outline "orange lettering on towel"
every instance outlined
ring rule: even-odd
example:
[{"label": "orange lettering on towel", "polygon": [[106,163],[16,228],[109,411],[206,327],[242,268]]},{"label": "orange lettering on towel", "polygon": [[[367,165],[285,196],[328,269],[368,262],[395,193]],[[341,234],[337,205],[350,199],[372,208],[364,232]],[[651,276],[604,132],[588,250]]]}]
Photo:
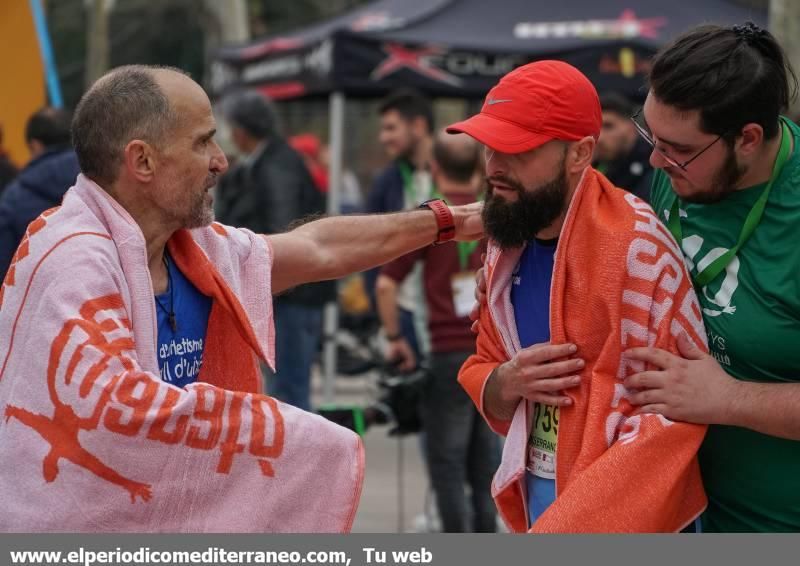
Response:
[{"label": "orange lettering on towel", "polygon": [[[8,405],[5,411],[6,422],[13,418],[33,429],[51,446],[43,462],[43,473],[45,481],[54,482],[59,472],[59,461],[63,458],[126,490],[134,503],[137,496],[144,501],[150,500],[152,494],[150,485],[129,479],[103,462],[80,443],[79,436],[80,429],[90,431],[98,428],[101,414],[121,376],[115,376],[100,391],[94,391],[96,404],[89,417],[80,417],[71,405],[63,403],[59,397],[56,376],[61,374],[63,386],[71,386],[74,372],[81,360],[81,352],[91,345],[101,346],[102,358],[96,363],[105,368],[112,356],[108,352],[120,347],[119,339],[109,342],[103,334],[95,318],[98,312],[105,310],[118,310],[124,307],[121,296],[117,294],[87,301],[81,309],[82,319],[73,319],[66,322],[52,345],[47,375],[49,395],[54,407],[53,417],[33,413],[22,408]],[[84,340],[70,357],[65,354],[71,341],[79,333]],[[86,377],[92,376],[94,372],[88,371]],[[66,363],[66,368],[62,362],[62,357]]]},{"label": "orange lettering on towel", "polygon": [[[622,302],[626,306],[625,315],[621,321],[621,344],[623,351],[629,348],[655,345],[657,336],[665,331],[675,338],[684,332],[697,343],[704,342],[704,335],[699,307],[691,286],[685,284],[686,275],[682,255],[677,245],[647,204],[633,195],[628,193],[626,200],[636,211],[635,231],[638,235],[629,246],[627,260],[628,279],[635,288],[637,281],[646,282],[642,289],[632,288],[623,290]],[[623,355],[617,376],[620,381],[615,387],[615,393],[611,413],[606,422],[606,439],[609,446],[615,442],[630,443],[637,439],[643,418],[658,418],[653,415],[631,415],[633,408],[628,399],[629,392],[621,383],[626,377],[645,369],[644,364],[630,360]],[[661,417],[659,421],[665,427],[673,423]],[[662,328],[665,320],[670,320],[670,328]]]},{"label": "orange lettering on towel", "polygon": [[[248,404],[252,407],[249,448],[264,476],[272,477],[276,474],[269,460],[278,458],[283,451],[284,439],[283,419],[275,400],[262,395],[225,391],[206,384],[195,385],[194,405],[188,415],[185,405],[177,412],[182,396],[187,394],[160,382],[157,378],[140,371],[130,356],[136,348],[130,334],[131,326],[121,295],[114,294],[87,301],[80,309],[80,317],[68,320],[52,344],[47,373],[49,395],[55,409],[52,417],[31,412],[23,408],[9,405],[5,410],[6,422],[13,418],[36,431],[51,447],[43,463],[43,475],[47,482],[54,482],[59,472],[59,461],[63,458],[126,490],[132,502],[138,497],[147,502],[152,498],[152,487],[145,483],[131,480],[99,459],[81,444],[78,432],[104,429],[112,433],[170,445],[182,443],[191,448],[205,451],[217,448],[222,452],[215,472],[228,475],[232,467],[235,454],[244,453],[246,440],[240,441],[243,407]],[[101,378],[108,375],[113,376],[100,386]]]},{"label": "orange lettering on towel", "polygon": [[16,265],[29,255],[30,243],[29,241],[32,236],[43,229],[46,225],[46,218],[58,210],[58,206],[47,210],[32,222],[28,226],[24,235],[11,261],[2,286],[0,289],[0,307],[2,307],[6,287],[10,287],[16,285]]}]

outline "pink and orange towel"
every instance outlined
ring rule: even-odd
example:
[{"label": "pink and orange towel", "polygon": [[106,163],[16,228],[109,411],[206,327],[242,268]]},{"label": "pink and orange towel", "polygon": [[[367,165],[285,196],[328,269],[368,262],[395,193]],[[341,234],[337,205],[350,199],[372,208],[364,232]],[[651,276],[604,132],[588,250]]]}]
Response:
[{"label": "pink and orange towel", "polygon": [[363,480],[363,449],[358,436],[321,418],[262,395],[259,362],[275,363],[270,282],[272,253],[264,237],[220,225],[176,233],[167,245],[175,261],[200,291],[214,298],[199,381],[182,390],[160,380],[156,353],[156,315],[144,238],[134,220],[98,186],[81,175],[60,206],[32,222],[5,282],[0,301],[0,531],[137,532],[347,532],[351,528]]}]

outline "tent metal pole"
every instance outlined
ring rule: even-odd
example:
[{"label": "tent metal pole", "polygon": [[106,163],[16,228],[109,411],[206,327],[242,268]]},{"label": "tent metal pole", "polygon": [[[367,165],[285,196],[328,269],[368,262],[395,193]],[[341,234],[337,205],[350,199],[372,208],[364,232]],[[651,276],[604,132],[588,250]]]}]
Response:
[{"label": "tent metal pole", "polygon": [[[329,174],[329,187],[327,209],[328,215],[336,215],[340,213],[340,198],[343,168],[345,95],[341,92],[335,91],[330,94],[329,101],[330,115],[329,138],[330,165]],[[332,404],[334,400],[337,361],[336,336],[338,328],[338,308],[336,302],[326,304],[324,312],[324,328],[323,369],[324,373],[323,392],[323,403]]]}]

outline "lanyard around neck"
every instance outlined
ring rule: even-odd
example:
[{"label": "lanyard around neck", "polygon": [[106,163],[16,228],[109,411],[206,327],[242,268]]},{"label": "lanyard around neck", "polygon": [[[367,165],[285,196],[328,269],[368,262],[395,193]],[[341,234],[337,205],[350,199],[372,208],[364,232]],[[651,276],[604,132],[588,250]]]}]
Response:
[{"label": "lanyard around neck", "polygon": [[[403,183],[404,193],[408,202],[413,206],[420,204],[420,197],[417,193],[413,176],[413,170],[410,164],[404,161],[399,161],[398,166],[402,177]],[[432,195],[437,191],[434,183],[432,186]]]},{"label": "lanyard around neck", "polygon": [[[787,161],[791,152],[791,131],[785,122],[781,119],[782,135],[780,147],[772,169],[771,177],[757,200],[747,215],[736,245],[711,263],[693,278],[695,285],[702,288],[715,279],[727,266],[750,237],[762,218],[771,189]],[[671,208],[667,226],[681,247],[682,245],[682,231],[679,213],[679,200],[677,196]]]},{"label": "lanyard around neck", "polygon": [[[469,266],[469,259],[472,254],[479,245],[479,241],[456,241],[460,267],[460,271],[467,271]],[[400,163],[400,169],[403,175],[407,193],[408,191],[407,185],[411,182],[411,171],[405,163]],[[434,187],[430,198],[445,200],[442,194]]]}]

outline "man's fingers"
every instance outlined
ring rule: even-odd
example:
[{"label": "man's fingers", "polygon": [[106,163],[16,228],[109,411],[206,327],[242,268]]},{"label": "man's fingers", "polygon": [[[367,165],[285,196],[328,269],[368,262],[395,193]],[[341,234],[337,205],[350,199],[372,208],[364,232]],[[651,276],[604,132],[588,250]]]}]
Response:
[{"label": "man's fingers", "polygon": [[532,393],[537,392],[556,392],[579,386],[581,378],[577,375],[569,375],[571,376],[549,379],[539,379],[530,381],[527,385],[528,390]]},{"label": "man's fingers", "polygon": [[660,414],[668,417],[669,409],[667,405],[659,403],[654,404],[650,404],[640,407],[636,414]]},{"label": "man's fingers", "polygon": [[685,332],[682,332],[677,339],[677,345],[680,355],[687,359],[696,360],[702,359],[706,355],[688,336]]},{"label": "man's fingers", "polygon": [[524,396],[527,400],[553,406],[568,406],[572,404],[572,399],[569,397],[564,395],[560,395],[538,392]]},{"label": "man's fingers", "polygon": [[479,332],[479,322],[480,321],[476,320],[472,323],[471,327],[471,331],[475,334],[478,334]]},{"label": "man's fingers", "polygon": [[634,389],[641,390],[646,389],[663,388],[666,380],[666,376],[665,372],[652,370],[654,371],[646,371],[635,374],[628,377],[624,380],[624,384],[627,389]]},{"label": "man's fingers", "polygon": [[641,348],[633,348],[626,351],[625,356],[630,359],[650,363],[661,369],[667,369],[678,365],[684,360],[664,350],[653,348],[643,347]]},{"label": "man's fingers", "polygon": [[522,366],[533,364],[539,364],[556,359],[567,357],[577,352],[577,347],[573,344],[566,344],[554,345],[548,343],[544,344],[539,344],[531,346],[522,350],[517,354],[517,358]]},{"label": "man's fingers", "polygon": [[485,271],[483,267],[482,267],[477,270],[475,275],[476,283],[474,294],[476,300],[479,305],[486,303],[486,288],[487,290],[485,275]]},{"label": "man's fingers", "polygon": [[474,303],[469,314],[469,318],[474,322],[478,321],[480,314],[480,305],[479,300],[476,295],[476,301],[479,302]]},{"label": "man's fingers", "polygon": [[415,360],[413,355],[411,356],[404,356],[401,363],[398,365],[398,369],[402,372],[409,372],[413,370],[415,366]]},{"label": "man's fingers", "polygon": [[522,373],[525,378],[537,380],[539,379],[556,377],[579,372],[584,366],[583,360],[577,359],[571,359],[558,362],[547,363],[538,365],[522,366]]},{"label": "man's fingers", "polygon": [[[484,229],[481,214],[483,203],[475,203],[451,208],[454,213],[454,220],[456,229],[455,240],[462,241],[468,241],[480,239],[483,235]],[[460,209],[456,215],[456,209]]]},{"label": "man's fingers", "polygon": [[646,406],[658,404],[662,404],[665,400],[665,392],[661,389],[647,389],[639,392],[632,393],[628,398],[631,404],[639,406]]}]

